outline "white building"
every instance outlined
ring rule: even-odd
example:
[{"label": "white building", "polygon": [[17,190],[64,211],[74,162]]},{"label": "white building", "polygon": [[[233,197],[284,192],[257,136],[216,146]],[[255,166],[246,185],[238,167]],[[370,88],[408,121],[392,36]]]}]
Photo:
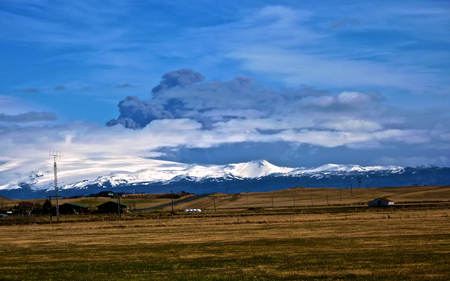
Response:
[{"label": "white building", "polygon": [[386,198],[378,198],[374,200],[369,202],[369,206],[374,207],[379,207],[392,206],[394,205],[394,201],[391,200]]}]

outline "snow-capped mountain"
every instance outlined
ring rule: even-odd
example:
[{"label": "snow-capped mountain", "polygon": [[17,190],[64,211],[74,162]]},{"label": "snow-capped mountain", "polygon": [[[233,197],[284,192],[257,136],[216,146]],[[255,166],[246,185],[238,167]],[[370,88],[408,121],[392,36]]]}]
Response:
[{"label": "snow-capped mountain", "polygon": [[[295,169],[275,166],[266,161],[253,161],[246,163],[223,165],[210,165],[206,166],[191,164],[183,164],[166,161],[142,158],[123,158],[119,159],[68,159],[57,163],[57,171],[58,185],[63,189],[81,188],[95,184],[101,185],[107,183],[111,186],[145,182],[161,182],[166,183],[183,179],[190,179],[194,181],[200,181],[206,179],[229,178],[243,179],[258,178],[275,174],[288,173]],[[54,182],[54,171],[53,162],[49,161],[36,162],[23,160],[16,160],[4,163],[0,167],[0,190],[18,189],[24,184],[28,185],[32,190],[38,190],[53,189]]]},{"label": "snow-capped mountain", "polygon": [[[392,186],[422,184],[441,184],[450,182],[450,169],[427,165],[420,166],[416,168],[405,168],[397,166],[369,166],[328,164],[317,168],[300,168],[278,167],[264,160],[253,161],[245,163],[222,165],[207,165],[185,164],[167,161],[135,157],[125,158],[99,158],[81,159],[75,158],[65,159],[57,162],[57,172],[58,186],[62,196],[68,196],[76,194],[84,195],[106,189],[115,189],[121,192],[152,192],[185,191],[197,193],[210,192],[214,190],[221,192],[225,189],[230,192],[275,190],[298,186],[321,187],[336,187],[347,188],[352,184],[355,188],[358,184],[357,178],[362,178],[364,187],[375,186]],[[36,161],[21,159],[0,162],[0,195],[12,197],[22,197],[27,198],[41,196],[54,190],[54,169],[52,161]]]}]

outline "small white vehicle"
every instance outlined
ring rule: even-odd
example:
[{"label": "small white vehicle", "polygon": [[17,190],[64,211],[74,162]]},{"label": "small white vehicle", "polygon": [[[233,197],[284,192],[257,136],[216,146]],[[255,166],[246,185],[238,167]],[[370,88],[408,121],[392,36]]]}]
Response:
[{"label": "small white vehicle", "polygon": [[201,212],[201,209],[185,209],[184,213],[185,212],[186,213],[197,212]]}]

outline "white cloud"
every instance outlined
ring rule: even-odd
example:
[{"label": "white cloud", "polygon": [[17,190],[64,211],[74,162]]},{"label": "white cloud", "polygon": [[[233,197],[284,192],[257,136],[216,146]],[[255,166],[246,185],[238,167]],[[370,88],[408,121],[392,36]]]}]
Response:
[{"label": "white cloud", "polygon": [[209,148],[231,143],[271,143],[284,142],[296,145],[303,144],[327,148],[346,147],[359,149],[408,144],[428,144],[445,134],[446,127],[432,131],[415,129],[412,127],[399,129],[395,127],[398,123],[395,110],[388,111],[380,110],[383,99],[380,94],[375,93],[349,92],[333,93],[311,89],[289,89],[277,90],[265,87],[248,77],[237,77],[227,82],[215,81],[173,87],[158,93],[153,100],[143,101],[136,98],[122,105],[121,111],[122,115],[125,109],[140,118],[150,109],[169,112],[145,125],[139,130],[126,129],[120,125],[109,127],[80,122],[56,126],[3,128],[0,144],[4,149],[4,157],[41,157],[51,150],[63,151],[67,154],[85,157],[89,155],[107,157],[115,155],[153,156],[160,155],[160,148]]},{"label": "white cloud", "polygon": [[391,129],[372,133],[376,139],[382,141],[394,141],[401,142],[409,144],[426,143],[431,141],[431,137],[429,135],[429,130],[405,130]]},{"label": "white cloud", "polygon": [[352,119],[348,119],[340,120],[339,118],[335,118],[338,120],[332,120],[328,122],[325,122],[322,126],[325,128],[332,129],[340,131],[347,131],[354,132],[352,131],[361,132],[372,132],[380,130],[384,127],[382,126],[376,122],[372,121],[364,120]]}]

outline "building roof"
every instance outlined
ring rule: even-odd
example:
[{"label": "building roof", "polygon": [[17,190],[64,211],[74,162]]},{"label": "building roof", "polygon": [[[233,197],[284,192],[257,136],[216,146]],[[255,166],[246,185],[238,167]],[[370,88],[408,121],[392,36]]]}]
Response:
[{"label": "building roof", "polygon": [[115,192],[111,191],[102,191],[98,193],[97,192],[97,196],[114,196],[115,194]]},{"label": "building roof", "polygon": [[62,205],[70,205],[82,208],[86,208],[86,209],[89,207],[80,204],[72,203],[66,203]]},{"label": "building roof", "polygon": [[371,201],[382,200],[388,202],[395,202],[387,198],[377,198]]},{"label": "building roof", "polygon": [[[117,202],[111,201],[109,201],[107,202],[97,206],[98,207],[108,204],[112,204],[110,203],[117,205]],[[120,203],[121,206],[126,207],[127,207],[127,205],[122,203]]]},{"label": "building roof", "polygon": [[20,209],[25,208],[33,208],[34,204],[31,202],[20,202],[18,205],[19,210]]}]

